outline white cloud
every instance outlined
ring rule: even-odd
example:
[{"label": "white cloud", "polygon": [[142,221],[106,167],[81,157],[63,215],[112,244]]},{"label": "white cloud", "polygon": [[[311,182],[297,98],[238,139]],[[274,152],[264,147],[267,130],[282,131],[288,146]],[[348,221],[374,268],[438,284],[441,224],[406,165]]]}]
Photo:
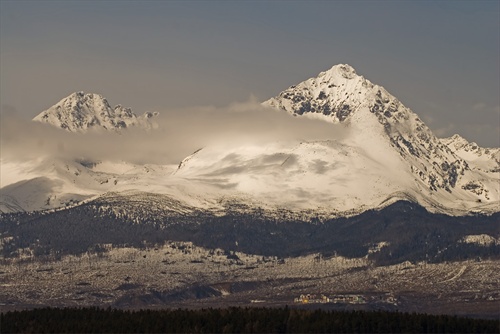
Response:
[{"label": "white cloud", "polygon": [[253,101],[235,103],[225,108],[204,107],[161,111],[157,121],[159,125],[157,129],[146,132],[144,130],[131,128],[119,134],[98,132],[80,133],[72,133],[47,125],[23,119],[16,113],[2,113],[1,146],[2,158],[21,160],[33,159],[42,156],[53,156],[73,159],[82,158],[101,160],[120,160],[138,163],[155,163],[160,164],[177,163],[198,148],[216,144],[232,145],[251,144],[257,145],[272,141],[296,139],[319,140],[343,138],[348,130],[343,127],[322,121],[294,117],[284,112],[265,108]]}]

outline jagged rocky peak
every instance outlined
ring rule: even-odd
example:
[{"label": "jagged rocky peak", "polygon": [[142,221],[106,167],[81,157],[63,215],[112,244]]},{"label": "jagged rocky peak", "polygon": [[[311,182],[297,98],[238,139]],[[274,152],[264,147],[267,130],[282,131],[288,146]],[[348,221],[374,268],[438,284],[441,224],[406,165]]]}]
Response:
[{"label": "jagged rocky peak", "polygon": [[474,142],[469,142],[468,140],[457,134],[454,134],[453,136],[446,138],[441,139],[442,142],[446,145],[453,151],[455,152],[460,150],[469,151],[476,151],[481,148],[479,145]]},{"label": "jagged rocky peak", "polygon": [[463,151],[471,151],[482,152],[488,154],[488,152],[493,152],[498,150],[500,148],[496,147],[496,148],[492,147],[486,148],[481,146],[474,142],[470,142],[465,138],[455,133],[453,136],[447,138],[443,138],[440,140],[452,150],[455,151],[465,150]]},{"label": "jagged rocky peak", "polygon": [[496,173],[500,172],[500,148],[483,148],[474,142],[470,142],[466,139],[457,134],[450,137],[441,139],[441,142],[449,148],[456,155],[466,160],[475,161],[480,165],[478,168],[483,171]]},{"label": "jagged rocky peak", "polygon": [[500,164],[500,148],[484,148],[480,146],[474,142],[469,142],[468,140],[457,134],[454,134],[453,136],[446,138],[442,138],[441,142],[445,145],[452,151],[457,154],[461,156],[467,155],[475,157],[487,156],[495,160]]},{"label": "jagged rocky peak", "polygon": [[84,132],[90,129],[100,129],[117,131],[131,126],[138,126],[148,128],[151,126],[148,120],[159,113],[148,112],[139,117],[130,109],[119,104],[112,108],[105,97],[99,94],[91,93],[85,93],[81,91],[71,94],[37,116],[32,120],[50,124],[54,126],[59,127],[71,132]]},{"label": "jagged rocky peak", "polygon": [[[275,97],[270,99],[263,104],[290,112],[295,115],[323,115],[329,120],[335,122],[343,122],[349,119],[356,109],[374,99],[375,94],[374,85],[363,77],[357,74],[354,68],[346,64],[334,65],[331,69],[320,73],[316,78],[311,78],[296,85],[290,87]],[[383,88],[379,93],[381,97],[387,99],[387,94]]]},{"label": "jagged rocky peak", "polygon": [[320,73],[317,77],[308,79],[283,91],[279,95],[268,100],[262,104],[286,111],[296,116],[302,116],[318,118],[335,123],[349,123],[364,131],[376,127],[378,132],[383,132],[397,141],[399,136],[406,137],[405,140],[409,140],[408,136],[417,136],[425,142],[434,141],[432,133],[416,114],[406,107],[395,97],[388,92],[384,87],[374,84],[357,73],[352,66],[346,64],[334,65],[328,70]]}]

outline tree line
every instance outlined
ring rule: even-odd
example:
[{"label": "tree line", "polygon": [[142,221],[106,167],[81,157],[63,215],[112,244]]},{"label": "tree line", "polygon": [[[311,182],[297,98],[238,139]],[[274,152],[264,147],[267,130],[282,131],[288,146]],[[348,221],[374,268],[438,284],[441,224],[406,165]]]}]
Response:
[{"label": "tree line", "polygon": [[336,311],[299,309],[286,307],[282,308],[235,307],[220,309],[213,308],[193,310],[184,309],[142,310],[134,311],[108,308],[104,309],[96,307],[74,308],[43,308],[19,311],[9,311],[0,315],[0,329],[2,333],[161,333],[311,333],[498,333],[500,329],[500,320],[475,319],[448,315],[435,315],[378,311]]}]

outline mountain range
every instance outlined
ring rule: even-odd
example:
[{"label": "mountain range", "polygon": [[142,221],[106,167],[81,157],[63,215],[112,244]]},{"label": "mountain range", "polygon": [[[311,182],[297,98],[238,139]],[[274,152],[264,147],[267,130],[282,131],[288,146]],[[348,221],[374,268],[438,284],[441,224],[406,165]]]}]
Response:
[{"label": "mountain range", "polygon": [[[176,126],[174,118],[163,124],[154,112],[136,116],[130,109],[119,106],[112,108],[100,94],[73,93],[22,126],[34,131],[33,146],[53,136],[62,153],[41,150],[29,158],[14,158],[11,153],[1,157],[0,219],[1,307],[8,309],[87,306],[130,308],[219,308],[223,306],[259,306],[270,307],[290,305],[301,295],[320,294],[331,297],[334,302],[298,306],[337,309],[445,313],[498,319],[498,263],[500,251],[500,148],[483,148],[457,135],[439,140],[419,117],[383,88],[360,76],[350,65],[338,65],[290,88],[253,108],[248,117],[236,117],[242,124],[227,121],[231,134],[250,126],[250,117],[259,117],[259,126],[272,119],[270,131],[300,132],[291,136],[234,137],[228,136],[219,141],[209,140],[175,164],[132,163],[130,157],[151,145],[181,145],[184,138],[159,141],[157,134]],[[89,154],[67,153],[64,140],[81,143]],[[188,134],[198,135],[199,125],[188,122]],[[326,138],[311,139],[315,131],[327,133]],[[301,132],[302,126],[315,130]],[[216,122],[228,120],[218,115]],[[118,160],[128,151],[127,159]]]},{"label": "mountain range", "polygon": [[[259,208],[271,216],[284,209],[298,216],[342,217],[351,216],[373,209],[380,209],[401,200],[417,203],[431,212],[458,215],[477,213],[489,214],[500,211],[500,148],[482,148],[457,135],[443,139],[437,138],[418,116],[382,87],[360,76],[350,65],[342,64],[287,89],[261,104],[264,108],[273,109],[301,118],[313,118],[332,123],[332,132],[342,127],[344,133],[336,139],[320,141],[302,140],[275,141],[257,145],[243,144],[231,147],[213,145],[204,147],[189,155],[177,165],[137,165],[122,161],[108,161],[83,158],[78,160],[47,158],[21,163],[2,160],[2,173],[6,173],[0,199],[0,211],[5,212],[37,211],[72,207],[86,202],[120,197],[122,201],[113,210],[133,211],[133,198],[154,195],[171,210],[186,211],[206,210],[223,214],[227,208],[227,203],[241,203],[244,207]],[[113,109],[102,95],[76,92],[38,115],[32,120],[46,123],[70,132],[86,132],[96,130],[120,132],[132,127],[152,128],[150,119],[158,114],[150,112],[138,117],[128,108],[117,105]]]}]

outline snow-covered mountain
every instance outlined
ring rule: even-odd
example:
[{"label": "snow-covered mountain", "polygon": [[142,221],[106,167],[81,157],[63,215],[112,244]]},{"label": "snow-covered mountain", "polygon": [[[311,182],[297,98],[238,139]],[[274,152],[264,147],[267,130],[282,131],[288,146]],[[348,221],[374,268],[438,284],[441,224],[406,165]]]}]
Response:
[{"label": "snow-covered mountain", "polygon": [[[455,215],[465,215],[473,212],[490,213],[500,211],[499,166],[499,149],[483,149],[456,136],[449,139],[437,139],[419,117],[384,89],[359,75],[348,65],[336,65],[329,70],[289,88],[264,103],[264,106],[282,110],[298,117],[317,118],[337,125],[332,127],[332,133],[341,127],[343,134],[327,141],[289,140],[257,145],[247,144],[205,147],[188,156],[177,166],[137,166],[122,162],[100,161],[46,161],[26,165],[3,163],[2,168],[14,175],[3,187],[0,201],[1,211],[34,210],[52,208],[98,197],[113,204],[112,208],[121,212],[132,209],[134,203],[148,202],[139,198],[155,198],[155,203],[183,203],[176,206],[182,211],[189,207],[223,213],[229,203],[244,203],[246,207],[261,208],[270,215],[284,209],[300,215],[333,217],[350,216],[371,209],[378,209],[400,200],[406,200],[420,204],[430,211]],[[51,123],[73,131],[89,128],[89,124],[108,124],[106,128],[120,128],[115,118],[103,116],[96,121],[91,118],[67,118],[72,113],[62,113],[66,118],[47,116]],[[50,109],[53,116],[67,104],[71,106],[63,110],[83,110],[106,109],[109,105],[93,95],[83,99],[83,95],[70,101],[81,99],[88,102],[63,102]]]},{"label": "snow-covered mountain", "polygon": [[[498,211],[499,191],[498,186],[499,168],[498,149],[484,149],[472,144],[457,140],[441,140],[435,137],[427,126],[421,121],[419,117],[383,88],[356,74],[355,70],[350,65],[337,65],[315,77],[287,89],[263,104],[284,110],[294,115],[324,119],[331,122],[343,124],[351,129],[353,134],[349,141],[354,141],[356,147],[382,153],[381,149],[390,145],[389,156],[397,151],[405,166],[404,170],[411,172],[412,183],[419,186],[418,194],[425,194],[428,199],[433,198],[443,204],[454,199],[460,201],[492,202]],[[471,198],[469,193],[479,193],[471,189],[481,188],[483,197]],[[487,168],[476,166],[480,159]],[[376,160],[383,161],[385,157],[379,156]]]},{"label": "snow-covered mountain", "polygon": [[410,164],[413,173],[424,181],[430,190],[444,189],[450,192],[456,185],[459,175],[463,174],[468,168],[467,163],[452,152],[449,148],[433,135],[429,128],[409,109],[382,87],[371,83],[363,77],[356,74],[355,70],[349,65],[336,65],[329,70],[321,73],[316,77],[307,80],[282,92],[276,97],[269,99],[265,104],[294,114],[309,117],[321,118],[334,123],[341,123],[353,129],[354,137],[361,140],[358,146],[365,147],[371,140],[378,139],[382,141],[379,145],[371,145],[370,149],[378,149],[389,144],[394,151],[398,152],[404,160]]},{"label": "snow-covered mountain", "polygon": [[92,129],[118,130],[133,126],[138,126],[148,128],[152,125],[148,120],[158,114],[155,112],[147,112],[143,115],[138,117],[131,109],[118,105],[112,108],[106,99],[102,96],[98,94],[80,92],[73,93],[53,106],[37,115],[33,120],[50,124],[54,126],[59,127],[71,132],[83,132]]}]

